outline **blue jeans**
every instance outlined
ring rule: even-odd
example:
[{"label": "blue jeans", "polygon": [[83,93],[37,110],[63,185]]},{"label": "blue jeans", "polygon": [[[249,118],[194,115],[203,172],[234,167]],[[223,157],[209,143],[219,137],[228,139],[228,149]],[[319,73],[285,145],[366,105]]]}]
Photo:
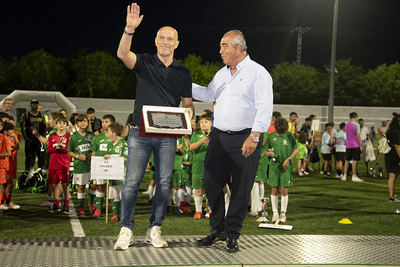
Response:
[{"label": "blue jeans", "polygon": [[122,191],[121,210],[121,227],[127,227],[131,229],[134,224],[134,217],[139,187],[143,177],[152,152],[153,152],[155,170],[156,192],[152,204],[152,211],[150,219],[150,227],[155,226],[160,226],[164,218],[169,199],[172,173],[177,142],[175,138],[161,138],[139,137],[139,128],[134,128],[129,131],[128,148],[128,156],[125,183]]}]

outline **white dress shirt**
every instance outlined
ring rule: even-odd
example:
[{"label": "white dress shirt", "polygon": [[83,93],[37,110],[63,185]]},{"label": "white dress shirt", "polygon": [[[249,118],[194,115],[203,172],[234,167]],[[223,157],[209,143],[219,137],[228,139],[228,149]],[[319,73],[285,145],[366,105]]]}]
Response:
[{"label": "white dress shirt", "polygon": [[192,86],[192,97],[197,100],[210,103],[215,101],[214,112],[214,126],[220,130],[225,131],[240,131],[250,127],[252,131],[264,133],[268,130],[272,115],[273,105],[273,91],[272,87],[273,83],[270,75],[264,67],[253,61],[252,61],[248,55],[237,65],[237,70],[232,76],[229,66],[225,66],[217,72],[207,88],[193,83]]}]

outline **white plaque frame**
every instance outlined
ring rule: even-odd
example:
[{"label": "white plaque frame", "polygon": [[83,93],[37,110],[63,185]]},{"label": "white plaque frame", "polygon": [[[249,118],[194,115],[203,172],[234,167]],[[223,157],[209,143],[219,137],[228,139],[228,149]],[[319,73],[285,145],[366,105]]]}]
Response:
[{"label": "white plaque frame", "polygon": [[[142,111],[145,129],[145,133],[161,134],[184,135],[192,135],[191,121],[187,112],[185,112],[185,108],[176,107],[154,106],[144,105]],[[148,112],[167,113],[175,113],[184,117],[185,123],[184,128],[163,128],[150,126]]]},{"label": "white plaque frame", "polygon": [[124,168],[124,158],[122,157],[112,156],[105,160],[103,156],[91,156],[91,179],[96,179],[119,180],[124,180],[125,175]]}]

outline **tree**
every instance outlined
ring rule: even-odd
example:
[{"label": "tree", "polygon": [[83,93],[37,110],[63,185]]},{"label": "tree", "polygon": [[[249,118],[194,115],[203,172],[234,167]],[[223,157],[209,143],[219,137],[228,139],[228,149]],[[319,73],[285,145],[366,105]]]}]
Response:
[{"label": "tree", "polygon": [[283,62],[274,66],[271,75],[273,77],[274,89],[274,102],[282,104],[323,104],[327,103],[327,98],[328,94],[327,87],[327,82],[325,81],[323,76],[316,68],[295,62],[291,63],[287,62]]},{"label": "tree", "polygon": [[121,63],[109,53],[104,51],[96,51],[92,53],[79,55],[72,60],[71,69],[73,75],[73,79],[71,87],[71,92],[73,92],[75,96],[84,97],[120,98],[125,94],[120,89],[121,83],[126,72]]},{"label": "tree", "polygon": [[400,100],[400,65],[397,61],[396,63],[389,65],[384,64],[379,66],[374,70],[369,70],[365,77],[366,83],[366,90],[369,96],[372,105],[392,107],[399,107],[400,105],[399,98]]},{"label": "tree", "polygon": [[2,94],[6,94],[10,93],[9,83],[10,81],[9,77],[10,75],[10,62],[7,60],[1,57],[0,58],[0,91]]},{"label": "tree", "polygon": [[207,86],[211,81],[217,71],[223,67],[223,63],[217,62],[208,62],[202,63],[202,58],[193,54],[189,54],[182,62],[182,63],[191,73],[193,82],[196,83],[200,85]]},{"label": "tree", "polygon": [[14,58],[11,67],[10,78],[12,82],[10,86],[14,89],[27,90],[62,90],[67,86],[68,74],[65,63],[65,59],[61,58],[56,58],[42,49],[31,52],[19,59]]}]

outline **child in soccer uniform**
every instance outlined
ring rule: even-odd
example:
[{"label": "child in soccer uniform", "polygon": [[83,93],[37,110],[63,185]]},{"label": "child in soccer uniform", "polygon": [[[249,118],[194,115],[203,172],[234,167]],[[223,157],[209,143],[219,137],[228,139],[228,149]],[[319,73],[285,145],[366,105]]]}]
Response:
[{"label": "child in soccer uniform", "polygon": [[323,168],[323,175],[324,177],[328,177],[330,176],[328,172],[329,170],[329,162],[331,161],[332,155],[332,145],[333,145],[332,141],[333,141],[331,136],[332,134],[332,128],[331,124],[327,123],[325,126],[325,131],[322,136],[321,147],[321,153],[324,161]]},{"label": "child in soccer uniform", "polygon": [[[292,133],[288,132],[288,122],[283,118],[276,118],[275,124],[276,132],[268,134],[266,144],[267,151],[264,153],[270,158],[270,162],[267,181],[271,188],[271,203],[273,214],[272,221],[280,220],[282,222],[286,222],[286,215],[288,203],[288,187],[293,186],[292,175],[291,173],[293,169],[292,162],[298,151],[295,138]],[[279,217],[278,213],[278,189],[280,190],[281,196],[281,213]]]},{"label": "child in soccer uniform", "polygon": [[[104,156],[105,159],[114,156],[124,157],[125,167],[126,168],[127,157],[128,155],[128,144],[126,140],[121,137],[123,130],[123,126],[119,123],[116,122],[109,125],[105,131],[106,136],[108,137],[110,142],[108,143],[107,152]],[[110,222],[116,222],[120,220],[121,200],[121,196],[122,188],[124,184],[123,180],[109,180],[110,187],[109,192],[109,197],[111,201],[113,215]]]},{"label": "child in soccer uniform", "polygon": [[174,210],[175,214],[179,214],[177,215],[183,214],[183,212],[180,207],[180,205],[184,198],[184,184],[186,172],[183,169],[183,155],[185,154],[184,147],[184,141],[183,137],[178,139],[177,140],[177,145],[176,152],[174,160],[173,173],[171,181],[172,190],[172,194],[176,195],[175,196],[175,205]]},{"label": "child in soccer uniform", "polygon": [[[111,124],[115,122],[115,117],[110,114],[105,114],[102,119],[102,132],[95,136],[92,145],[92,156],[105,156],[108,152],[108,148],[110,141],[105,132]],[[93,205],[93,201],[90,201],[89,205],[92,207],[91,210],[94,211],[92,217],[97,218],[101,216],[101,212],[103,201],[104,201],[106,184],[106,180],[102,179],[92,179],[92,183],[90,186],[90,199],[92,199],[93,191],[95,191],[94,208]]]},{"label": "child in soccer uniform", "polygon": [[80,114],[76,117],[77,131],[71,135],[67,150],[70,157],[74,159],[73,184],[78,184],[78,193],[77,193],[79,212],[79,216],[85,216],[85,211],[84,207],[85,201],[85,190],[86,184],[88,184],[90,180],[90,156],[92,152],[91,148],[94,136],[93,132],[87,130],[89,122],[86,114]]},{"label": "child in soccer uniform", "polygon": [[61,183],[64,196],[64,202],[63,209],[64,213],[69,214],[69,191],[68,187],[69,181],[69,174],[70,158],[67,152],[68,144],[70,139],[70,135],[67,131],[68,121],[64,116],[59,116],[56,121],[57,132],[50,135],[48,139],[47,147],[47,151],[50,155],[49,165],[48,172],[48,182],[52,189],[54,201],[50,208],[50,212],[59,211],[60,207],[59,190],[55,190],[55,187]]},{"label": "child in soccer uniform", "polygon": [[256,175],[255,180],[251,193],[251,207],[249,215],[254,216],[260,215],[262,212],[262,200],[264,197],[265,190],[264,185],[265,181],[266,183],[268,164],[269,164],[269,160],[268,156],[264,153],[266,150],[266,134],[265,132],[263,142],[263,147],[262,147],[259,161]]},{"label": "child in soccer uniform", "polygon": [[342,171],[343,167],[343,163],[345,162],[346,156],[346,140],[345,123],[341,123],[339,127],[341,129],[335,133],[335,138],[336,148],[335,153],[336,153],[335,157],[336,161],[337,178],[340,179],[343,177]]},{"label": "child in soccer uniform", "polygon": [[7,174],[10,168],[10,158],[12,154],[12,149],[10,140],[8,136],[12,133],[14,127],[11,123],[7,122],[0,122],[0,179],[0,210],[8,210],[9,206],[7,202],[8,201],[6,193],[7,185],[8,185]]},{"label": "child in soccer uniform", "polygon": [[299,150],[296,156],[298,169],[298,175],[301,176],[310,174],[306,171],[307,157],[307,145],[306,147],[307,141],[307,136],[305,132],[300,132],[298,138],[297,143],[297,147]]},{"label": "child in soccer uniform", "polygon": [[8,128],[13,128],[9,130],[9,134],[6,134],[7,138],[8,137],[11,144],[11,151],[12,155],[9,159],[10,163],[10,168],[8,172],[7,173],[7,178],[6,199],[6,203],[10,209],[18,209],[21,207],[20,206],[11,201],[12,195],[12,190],[14,186],[14,181],[16,180],[17,176],[17,159],[18,151],[20,147],[20,137],[18,132],[14,130],[15,124],[13,116],[9,116],[9,123],[13,124],[5,127]]},{"label": "child in soccer uniform", "polygon": [[185,189],[187,193],[187,200],[182,202],[180,205],[184,207],[190,206],[192,193],[192,165],[193,155],[191,150],[190,152],[190,136],[185,136],[183,137],[184,143],[183,147],[184,153],[182,163],[183,169],[185,173],[184,179],[184,183]]},{"label": "child in soccer uniform", "polygon": [[204,190],[203,185],[204,161],[206,154],[209,141],[208,136],[211,130],[212,122],[212,118],[206,115],[202,115],[200,119],[200,130],[194,133],[191,138],[190,145],[190,149],[193,153],[192,174],[192,186],[195,191],[195,198],[194,196],[195,204],[195,210],[194,219],[202,219],[202,206]]}]

